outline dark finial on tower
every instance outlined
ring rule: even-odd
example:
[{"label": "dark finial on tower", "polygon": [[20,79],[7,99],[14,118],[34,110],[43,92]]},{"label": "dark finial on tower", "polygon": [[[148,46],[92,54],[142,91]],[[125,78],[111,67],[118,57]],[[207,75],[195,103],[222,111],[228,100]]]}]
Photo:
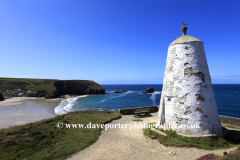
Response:
[{"label": "dark finial on tower", "polygon": [[181,28],[183,35],[186,35],[187,27],[184,25],[187,25],[187,23],[183,21],[183,23],[181,23],[183,27]]}]

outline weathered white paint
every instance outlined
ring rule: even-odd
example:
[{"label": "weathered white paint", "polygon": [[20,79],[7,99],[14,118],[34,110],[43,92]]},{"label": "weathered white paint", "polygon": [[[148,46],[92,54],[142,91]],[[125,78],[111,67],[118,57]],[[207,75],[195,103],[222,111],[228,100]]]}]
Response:
[{"label": "weathered white paint", "polygon": [[168,53],[163,85],[162,93],[160,102],[157,123],[157,125],[164,124],[168,124],[180,126],[180,124],[196,124],[196,122],[200,122],[200,128],[179,128],[173,129],[178,133],[188,135],[206,135],[210,134],[217,135],[221,135],[222,131],[216,103],[212,86],[207,62],[203,45],[203,42],[196,38],[189,36],[184,35],[175,40],[168,48]]}]

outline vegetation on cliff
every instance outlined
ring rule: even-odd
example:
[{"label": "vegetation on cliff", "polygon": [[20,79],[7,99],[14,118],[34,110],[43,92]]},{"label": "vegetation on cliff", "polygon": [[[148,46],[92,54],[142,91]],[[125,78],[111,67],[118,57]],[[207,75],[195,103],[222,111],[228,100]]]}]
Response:
[{"label": "vegetation on cliff", "polygon": [[59,97],[60,95],[69,94],[75,94],[79,95],[90,94],[103,94],[105,93],[105,89],[94,81],[84,80],[64,80],[44,79],[32,79],[12,78],[0,78],[0,91],[10,90],[17,89],[21,89],[27,91],[32,91],[36,93],[32,93],[28,95],[30,96],[37,96],[51,98]]}]

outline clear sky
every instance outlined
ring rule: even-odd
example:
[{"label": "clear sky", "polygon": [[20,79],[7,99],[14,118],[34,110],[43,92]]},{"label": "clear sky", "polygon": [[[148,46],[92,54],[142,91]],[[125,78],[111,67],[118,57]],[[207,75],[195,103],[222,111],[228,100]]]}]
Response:
[{"label": "clear sky", "polygon": [[101,84],[162,84],[164,75],[168,46],[178,37],[182,35],[181,30],[181,23],[185,20],[188,24],[188,30],[187,34],[197,38],[203,41],[212,80],[212,83],[240,83],[240,0],[0,0],[0,77],[33,78],[62,79],[80,79],[93,80]]}]

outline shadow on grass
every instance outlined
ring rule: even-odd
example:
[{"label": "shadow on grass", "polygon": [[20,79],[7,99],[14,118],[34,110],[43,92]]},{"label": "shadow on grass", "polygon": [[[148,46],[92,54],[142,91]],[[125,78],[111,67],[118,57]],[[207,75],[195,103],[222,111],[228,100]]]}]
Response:
[{"label": "shadow on grass", "polygon": [[133,115],[134,118],[144,118],[151,117],[153,116],[149,113],[147,114],[143,115],[145,114],[141,115]]}]

